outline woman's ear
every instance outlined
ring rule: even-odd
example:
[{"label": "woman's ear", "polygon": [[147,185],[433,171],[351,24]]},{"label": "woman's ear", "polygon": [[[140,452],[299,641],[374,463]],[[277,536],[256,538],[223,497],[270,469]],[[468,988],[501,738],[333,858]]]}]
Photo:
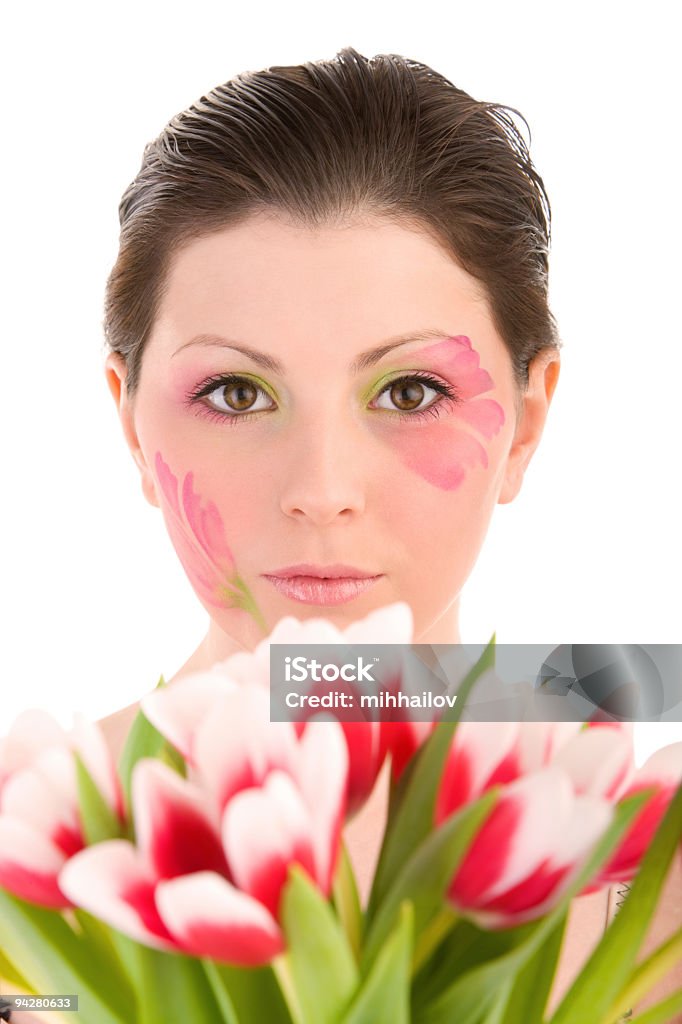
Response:
[{"label": "woman's ear", "polygon": [[554,349],[544,349],[536,355],[529,365],[528,387],[521,398],[521,408],[513,441],[507,459],[503,481],[498,500],[499,504],[510,503],[520,491],[526,469],[541,439],[549,408],[558,380],[560,369],[560,360],[558,352]]},{"label": "woman's ear", "polygon": [[116,352],[108,354],[105,363],[105,373],[107,384],[116,404],[125,439],[140,472],[143,493],[148,502],[155,507],[161,507],[156,493],[155,480],[143,453],[137,435],[135,427],[133,405],[129,399],[126,387],[127,368],[124,358]]}]

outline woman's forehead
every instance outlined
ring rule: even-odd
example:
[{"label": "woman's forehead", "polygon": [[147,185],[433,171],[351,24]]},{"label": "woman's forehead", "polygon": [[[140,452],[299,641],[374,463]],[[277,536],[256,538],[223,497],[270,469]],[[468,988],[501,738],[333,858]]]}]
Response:
[{"label": "woman's forehead", "polygon": [[304,351],[321,350],[340,359],[352,370],[369,349],[392,345],[396,338],[415,339],[404,351],[418,347],[421,339],[491,333],[492,321],[482,286],[424,233],[388,221],[313,229],[297,227],[278,220],[255,219],[235,227],[225,228],[189,242],[176,255],[170,268],[150,341],[155,340],[169,359],[197,338],[239,339],[241,346],[280,355],[280,363],[301,344]]}]

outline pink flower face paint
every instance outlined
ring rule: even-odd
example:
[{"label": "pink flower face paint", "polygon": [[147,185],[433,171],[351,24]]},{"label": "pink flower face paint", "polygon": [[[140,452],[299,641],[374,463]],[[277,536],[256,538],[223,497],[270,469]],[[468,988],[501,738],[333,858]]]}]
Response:
[{"label": "pink flower face paint", "polygon": [[404,464],[434,486],[444,490],[454,490],[462,484],[469,470],[478,466],[488,468],[488,457],[486,449],[479,439],[466,428],[471,429],[488,440],[498,433],[505,421],[504,410],[496,400],[477,397],[495,386],[490,374],[479,365],[480,359],[469,338],[462,335],[449,338],[418,351],[419,361],[425,360],[457,390],[458,398],[454,404],[448,403],[448,413],[427,424],[419,423],[404,429],[402,419],[392,438],[398,447]]},{"label": "pink flower face paint", "polygon": [[162,511],[171,540],[188,577],[197,593],[206,603],[219,608],[239,608],[248,611],[267,633],[264,620],[250,592],[237,572],[234,558],[226,540],[223,522],[217,507],[212,501],[204,502],[194,489],[192,472],[186,473],[179,494],[178,481],[158,450],[155,454],[155,467],[162,494]]}]

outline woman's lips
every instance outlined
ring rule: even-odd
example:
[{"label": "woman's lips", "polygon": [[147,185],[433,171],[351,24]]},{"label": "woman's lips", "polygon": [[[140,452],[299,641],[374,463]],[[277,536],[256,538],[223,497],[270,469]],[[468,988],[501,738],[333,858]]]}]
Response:
[{"label": "woman's lips", "polygon": [[325,578],[301,575],[281,577],[264,574],[266,579],[282,594],[301,603],[325,606],[341,604],[352,600],[372,587],[382,575],[363,578]]}]

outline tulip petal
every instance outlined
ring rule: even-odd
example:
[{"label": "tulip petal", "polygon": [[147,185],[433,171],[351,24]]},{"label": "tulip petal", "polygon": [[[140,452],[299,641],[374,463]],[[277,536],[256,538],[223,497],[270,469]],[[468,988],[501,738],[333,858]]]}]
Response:
[{"label": "tulip petal", "polygon": [[53,717],[46,712],[38,709],[28,709],[19,714],[13,722],[8,733],[0,744],[0,790],[8,776],[19,770],[29,767],[36,757],[50,746],[69,746],[66,733]]},{"label": "tulip petal", "polygon": [[177,945],[158,913],[154,898],[156,880],[135,847],[125,840],[108,840],[86,848],[68,860],[59,877],[60,886],[73,903],[140,942],[161,949],[174,949]]},{"label": "tulip petal", "polygon": [[170,878],[204,869],[227,875],[228,869],[220,839],[218,815],[205,793],[197,786],[183,778],[165,763],[149,758],[143,758],[135,766],[132,779],[132,799],[138,847],[149,865],[159,878]]},{"label": "tulip petal", "polygon": [[64,853],[44,835],[25,822],[13,817],[0,814],[0,887],[20,898],[50,908],[59,908],[69,906],[69,900],[60,888],[57,879],[65,861]]},{"label": "tulip petal", "polygon": [[523,774],[540,769],[550,763],[558,752],[568,742],[582,730],[582,722],[534,722],[522,722],[519,727],[520,767]]},{"label": "tulip petal", "polygon": [[243,790],[231,800],[225,811],[223,821],[223,841],[234,879],[239,888],[260,901],[277,918],[281,893],[287,878],[289,864],[295,862],[301,865],[314,880],[317,874],[313,846],[313,825],[310,814],[290,777],[283,772],[274,771],[267,778],[263,787]]},{"label": "tulip petal", "polygon": [[[634,877],[644,853],[649,846],[675,792],[675,786],[669,785],[655,784],[654,794],[645,803],[631,824],[621,842],[600,874],[599,879],[602,883],[628,881]],[[633,795],[648,786],[647,782],[643,781],[629,787],[624,797]]]},{"label": "tulip petal", "polygon": [[[381,721],[380,723],[379,751],[377,759],[377,775],[383,765],[386,756],[390,754],[391,762],[391,773],[393,781],[398,781],[411,759],[426,740],[437,722],[407,720],[403,721]],[[356,786],[349,786],[349,800],[355,792]],[[353,771],[352,756],[351,757],[351,771]]]},{"label": "tulip petal", "polygon": [[141,709],[152,724],[191,764],[194,760],[194,740],[196,732],[201,723],[222,696],[234,690],[234,684],[222,673],[212,670],[191,674],[183,679],[164,687],[156,689],[142,698]]},{"label": "tulip petal", "polygon": [[352,623],[343,630],[343,642],[350,644],[388,644],[411,643],[413,635],[414,623],[412,610],[409,604],[402,601],[398,601],[370,612],[362,619]]},{"label": "tulip petal", "polygon": [[575,792],[615,799],[635,772],[632,738],[620,730],[600,727],[591,727],[578,733],[560,748],[554,757],[552,763],[564,769],[571,778]]},{"label": "tulip petal", "polygon": [[510,924],[517,925],[545,914],[554,906],[584,863],[585,859],[608,827],[612,819],[611,806],[604,800],[578,796],[574,801],[565,827],[562,831],[557,848],[526,877],[494,898],[485,900],[483,911],[476,919],[484,927],[497,927]]},{"label": "tulip petal", "polygon": [[299,788],[313,821],[313,838],[317,881],[325,895],[329,893],[339,848],[339,840],[344,817],[349,758],[347,746],[342,727],[334,720],[309,722],[300,741],[298,763],[296,767],[296,776]]},{"label": "tulip petal", "polygon": [[198,873],[159,883],[156,892],[156,903],[161,916],[183,950],[190,955],[246,966],[256,966],[266,963],[283,950],[283,940],[276,922],[261,903],[238,890],[222,877],[210,872]]},{"label": "tulip petal", "polygon": [[682,779],[682,741],[670,744],[658,749],[648,758],[637,772],[638,780],[653,780],[677,786]]},{"label": "tulip petal", "polygon": [[517,745],[519,724],[511,722],[467,722],[459,723],[445,763],[436,809],[436,821],[440,823],[467,802],[478,797],[492,785],[511,781],[519,776],[521,770]]},{"label": "tulip petal", "polygon": [[381,733],[382,723],[376,722],[343,721],[342,727],[348,754],[347,813],[350,816],[362,805],[372,791],[386,752],[381,750]]},{"label": "tulip petal", "polygon": [[194,749],[197,772],[206,788],[213,793],[221,810],[235,794],[246,788],[260,785],[270,770],[277,769],[289,771],[296,760],[296,743],[295,732],[290,722],[270,722],[268,692],[258,687],[243,687],[225,695],[216,705],[197,730]]},{"label": "tulip petal", "polygon": [[[36,833],[42,835],[66,855],[70,855],[81,849],[84,844],[76,801],[76,793],[72,792],[70,800],[64,797],[57,785],[53,785],[38,770],[30,769],[13,774],[6,783],[0,796],[0,808],[4,814],[23,822]],[[54,763],[56,778],[65,761],[72,772],[72,757],[69,751],[61,748],[53,748],[45,753],[44,764]]]},{"label": "tulip petal", "polygon": [[112,810],[123,820],[124,814],[124,804],[122,791],[113,760],[101,729],[97,724],[90,721],[82,714],[76,713],[74,717],[74,725],[70,734],[72,745],[78,753],[101,795]]},{"label": "tulip petal", "polygon": [[466,907],[484,904],[502,892],[511,888],[534,871],[558,845],[574,799],[568,777],[558,769],[551,767],[512,782],[502,792],[499,801],[475,838],[453,880],[451,894],[455,902]]}]

